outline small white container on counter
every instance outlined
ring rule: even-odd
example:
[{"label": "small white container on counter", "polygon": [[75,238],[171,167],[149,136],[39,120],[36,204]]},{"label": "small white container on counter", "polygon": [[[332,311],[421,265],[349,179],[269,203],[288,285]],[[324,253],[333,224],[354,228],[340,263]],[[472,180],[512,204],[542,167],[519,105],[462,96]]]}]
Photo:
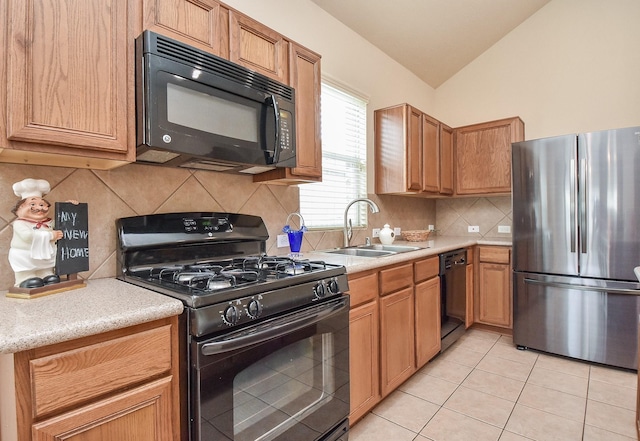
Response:
[{"label": "small white container on counter", "polygon": [[391,245],[393,242],[395,238],[395,234],[393,230],[391,229],[389,224],[385,224],[379,233],[379,238],[380,242],[384,245]]}]

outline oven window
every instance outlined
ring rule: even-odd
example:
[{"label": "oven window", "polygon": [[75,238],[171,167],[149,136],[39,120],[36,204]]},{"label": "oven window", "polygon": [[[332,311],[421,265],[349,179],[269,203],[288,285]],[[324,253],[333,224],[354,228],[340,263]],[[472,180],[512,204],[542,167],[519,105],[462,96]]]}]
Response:
[{"label": "oven window", "polygon": [[317,332],[321,326],[317,325],[257,346],[237,351],[200,371],[201,440],[263,441],[278,440],[314,440],[331,429],[349,414],[348,331]]},{"label": "oven window", "polygon": [[169,82],[167,86],[167,120],[172,123],[214,134],[252,142],[258,142],[258,133],[259,109],[255,106],[249,106],[236,102],[240,97],[219,97],[180,86]]}]

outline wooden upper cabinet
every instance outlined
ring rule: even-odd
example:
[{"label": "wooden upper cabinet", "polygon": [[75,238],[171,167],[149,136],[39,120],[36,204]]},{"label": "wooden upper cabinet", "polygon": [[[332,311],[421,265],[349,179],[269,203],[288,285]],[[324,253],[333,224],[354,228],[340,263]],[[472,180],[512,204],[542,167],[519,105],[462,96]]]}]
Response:
[{"label": "wooden upper cabinet", "polygon": [[423,113],[422,118],[422,151],[423,155],[422,176],[423,179],[422,190],[426,192],[437,193],[440,191],[440,162],[441,158],[439,121]]},{"label": "wooden upper cabinet", "polygon": [[453,160],[454,149],[453,138],[453,129],[445,124],[440,123],[439,129],[440,151],[440,193],[446,195],[452,195],[454,192],[454,183]]},{"label": "wooden upper cabinet", "polygon": [[462,127],[454,129],[455,151],[455,190],[458,195],[476,194],[511,193],[511,143],[524,140],[524,124],[520,118],[515,117]]},{"label": "wooden upper cabinet", "polygon": [[[0,128],[7,138],[0,141],[5,149],[0,155],[0,161],[99,168],[109,168],[135,160],[135,141],[134,94],[128,92],[134,89],[133,50],[129,8],[134,11],[130,1],[114,0],[71,0],[64,2],[45,2],[24,0],[8,2],[6,42],[6,78],[6,102],[1,98]],[[6,131],[2,126],[6,122]]]},{"label": "wooden upper cabinet", "polygon": [[451,184],[446,180],[445,192],[442,188],[442,176],[450,180],[451,172],[447,164],[443,169],[442,158],[448,159],[451,150],[447,148],[444,153],[441,144],[442,123],[407,104],[404,104],[374,111],[375,128],[375,186],[377,194],[399,194],[429,196],[452,193]]},{"label": "wooden upper cabinet", "polygon": [[260,23],[235,11],[229,10],[229,43],[230,51],[229,56],[230,60],[286,84],[288,83],[289,76],[287,59],[288,55],[288,41],[280,34]]},{"label": "wooden upper cabinet", "polygon": [[219,2],[212,0],[143,0],[143,29],[151,30],[195,47],[225,58],[229,57],[229,24],[228,10],[221,7]]},{"label": "wooden upper cabinet", "polygon": [[321,56],[291,41],[289,45],[289,85],[295,89],[296,109],[296,158],[297,166],[293,168],[279,168],[254,176],[254,182],[270,181],[271,183],[292,184],[298,184],[308,182],[318,182],[322,180],[321,107]]}]

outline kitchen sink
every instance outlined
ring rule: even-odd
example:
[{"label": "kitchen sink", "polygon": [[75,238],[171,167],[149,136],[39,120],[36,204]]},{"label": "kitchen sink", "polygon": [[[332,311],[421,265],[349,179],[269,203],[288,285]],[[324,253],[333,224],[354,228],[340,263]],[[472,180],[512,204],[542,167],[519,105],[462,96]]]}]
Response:
[{"label": "kitchen sink", "polygon": [[374,245],[369,245],[353,247],[340,248],[324,251],[326,253],[348,255],[362,257],[382,257],[399,253],[419,250],[422,247],[408,246],[404,246],[382,245],[376,244]]}]

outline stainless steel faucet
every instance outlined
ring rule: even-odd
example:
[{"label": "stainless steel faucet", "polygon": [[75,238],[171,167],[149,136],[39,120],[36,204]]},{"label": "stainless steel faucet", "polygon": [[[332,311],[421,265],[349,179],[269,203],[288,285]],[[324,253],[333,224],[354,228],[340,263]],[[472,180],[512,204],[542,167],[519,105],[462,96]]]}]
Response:
[{"label": "stainless steel faucet", "polygon": [[348,203],[345,209],[344,216],[344,225],[343,229],[344,239],[343,247],[349,247],[353,232],[352,231],[352,224],[350,219],[348,219],[348,211],[351,206],[355,203],[360,202],[365,202],[369,204],[371,211],[371,213],[375,213],[379,212],[379,208],[375,202],[367,198],[357,198]]}]

